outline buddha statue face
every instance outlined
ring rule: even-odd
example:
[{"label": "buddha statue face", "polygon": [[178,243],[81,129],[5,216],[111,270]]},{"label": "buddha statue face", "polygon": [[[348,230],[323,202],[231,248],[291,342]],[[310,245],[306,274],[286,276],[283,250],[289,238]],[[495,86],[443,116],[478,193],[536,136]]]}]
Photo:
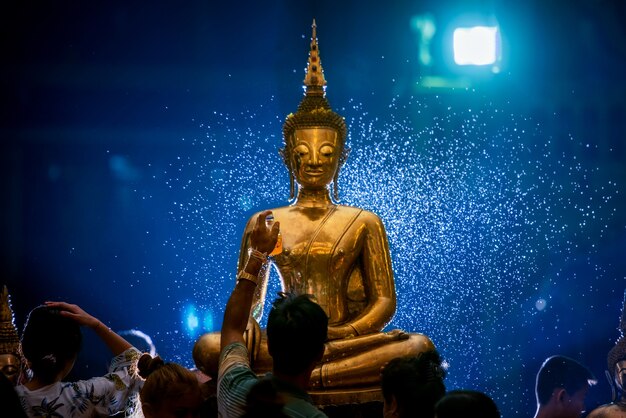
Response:
[{"label": "buddha statue face", "polygon": [[19,358],[12,354],[0,354],[0,371],[16,386],[19,377],[20,371],[21,362]]},{"label": "buddha statue face", "polygon": [[291,156],[290,154],[292,172],[300,186],[306,189],[322,189],[327,187],[333,180],[338,168],[341,150],[338,141],[338,137],[337,133],[334,129],[322,127],[312,127],[295,129],[292,139]]}]

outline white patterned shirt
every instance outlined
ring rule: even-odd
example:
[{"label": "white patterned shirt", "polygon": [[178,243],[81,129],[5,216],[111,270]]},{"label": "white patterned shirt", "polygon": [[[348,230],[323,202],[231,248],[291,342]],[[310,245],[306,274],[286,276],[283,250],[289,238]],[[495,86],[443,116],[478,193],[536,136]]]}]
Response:
[{"label": "white patterned shirt", "polygon": [[105,376],[74,382],[57,382],[32,391],[20,384],[16,388],[22,407],[28,417],[39,418],[70,418],[112,415],[126,409],[129,402],[138,394],[144,382],[136,373],[136,363],[141,354],[136,348],[132,347],[112,359],[108,372]]}]

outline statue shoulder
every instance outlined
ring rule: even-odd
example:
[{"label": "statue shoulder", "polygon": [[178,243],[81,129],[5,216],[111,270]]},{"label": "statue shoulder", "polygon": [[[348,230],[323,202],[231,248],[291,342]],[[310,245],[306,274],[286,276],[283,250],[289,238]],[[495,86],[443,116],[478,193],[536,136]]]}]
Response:
[{"label": "statue shoulder", "polygon": [[351,214],[358,216],[361,221],[370,224],[378,225],[383,223],[380,217],[376,213],[360,208],[351,206],[343,205],[338,205],[337,209],[340,213]]}]

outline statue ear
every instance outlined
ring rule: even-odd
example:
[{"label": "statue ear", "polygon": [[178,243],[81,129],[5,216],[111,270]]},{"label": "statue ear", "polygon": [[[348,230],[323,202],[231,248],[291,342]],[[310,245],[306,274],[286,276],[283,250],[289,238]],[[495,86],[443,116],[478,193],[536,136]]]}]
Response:
[{"label": "statue ear", "polygon": [[294,199],[295,195],[295,181],[291,164],[290,156],[288,151],[288,147],[286,146],[278,150],[278,152],[288,170],[290,182],[290,186],[289,188],[290,192],[289,199],[290,201]]},{"label": "statue ear", "polygon": [[346,162],[351,150],[350,148],[344,147],[344,148],[339,158],[339,167],[342,167],[345,162]]},{"label": "statue ear", "polygon": [[287,147],[285,147],[279,149],[278,152],[282,159],[284,164],[286,165],[288,169],[290,169],[290,165],[289,158],[287,151],[286,152]]}]

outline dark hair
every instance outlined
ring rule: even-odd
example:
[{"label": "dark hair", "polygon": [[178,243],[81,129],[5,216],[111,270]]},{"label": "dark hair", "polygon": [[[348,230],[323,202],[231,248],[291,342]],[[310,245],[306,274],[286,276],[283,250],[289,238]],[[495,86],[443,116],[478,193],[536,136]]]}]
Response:
[{"label": "dark hair", "polygon": [[29,313],[24,329],[21,342],[24,356],[28,361],[30,368],[36,377],[46,384],[54,383],[57,374],[66,367],[68,361],[73,361],[79,353],[82,342],[82,336],[79,324],[73,320],[62,315],[58,309],[45,306],[38,306]]},{"label": "dark hair", "polygon": [[197,389],[200,393],[200,385],[196,377],[193,372],[176,363],[165,363],[159,356],[153,357],[148,354],[143,354],[138,361],[137,366],[138,374],[146,380],[140,392],[140,398],[142,405],[146,403],[156,406],[160,405],[163,400],[179,397],[191,389]]},{"label": "dark hair", "polygon": [[565,356],[556,355],[550,357],[544,361],[537,375],[536,382],[536,393],[537,399],[540,405],[546,405],[549,401],[555,388],[563,388],[570,396],[580,390],[596,383],[595,378],[591,371],[583,365],[576,361]]},{"label": "dark hair", "polygon": [[274,381],[270,378],[263,378],[253,385],[246,397],[246,403],[245,412],[242,418],[288,418],[288,415],[282,410],[287,401],[286,396],[279,391]]},{"label": "dark hair", "polygon": [[435,411],[437,418],[457,418],[470,417],[493,418],[500,418],[500,412],[494,401],[488,396],[482,392],[470,390],[456,390],[448,393],[436,404]]},{"label": "dark hair", "polygon": [[268,316],[267,330],[268,350],[273,359],[274,370],[289,375],[296,375],[304,371],[319,358],[324,349],[324,344],[327,339],[328,317],[319,305],[312,301],[309,295],[298,295],[280,293],[278,298],[273,303],[273,307]]},{"label": "dark hair", "polygon": [[383,369],[381,379],[382,392],[386,402],[392,402],[392,395],[396,400],[400,417],[433,417],[435,404],[445,395],[446,388],[443,382],[446,373],[442,366],[440,356],[437,351],[431,350],[415,356],[395,358],[388,363]]}]

